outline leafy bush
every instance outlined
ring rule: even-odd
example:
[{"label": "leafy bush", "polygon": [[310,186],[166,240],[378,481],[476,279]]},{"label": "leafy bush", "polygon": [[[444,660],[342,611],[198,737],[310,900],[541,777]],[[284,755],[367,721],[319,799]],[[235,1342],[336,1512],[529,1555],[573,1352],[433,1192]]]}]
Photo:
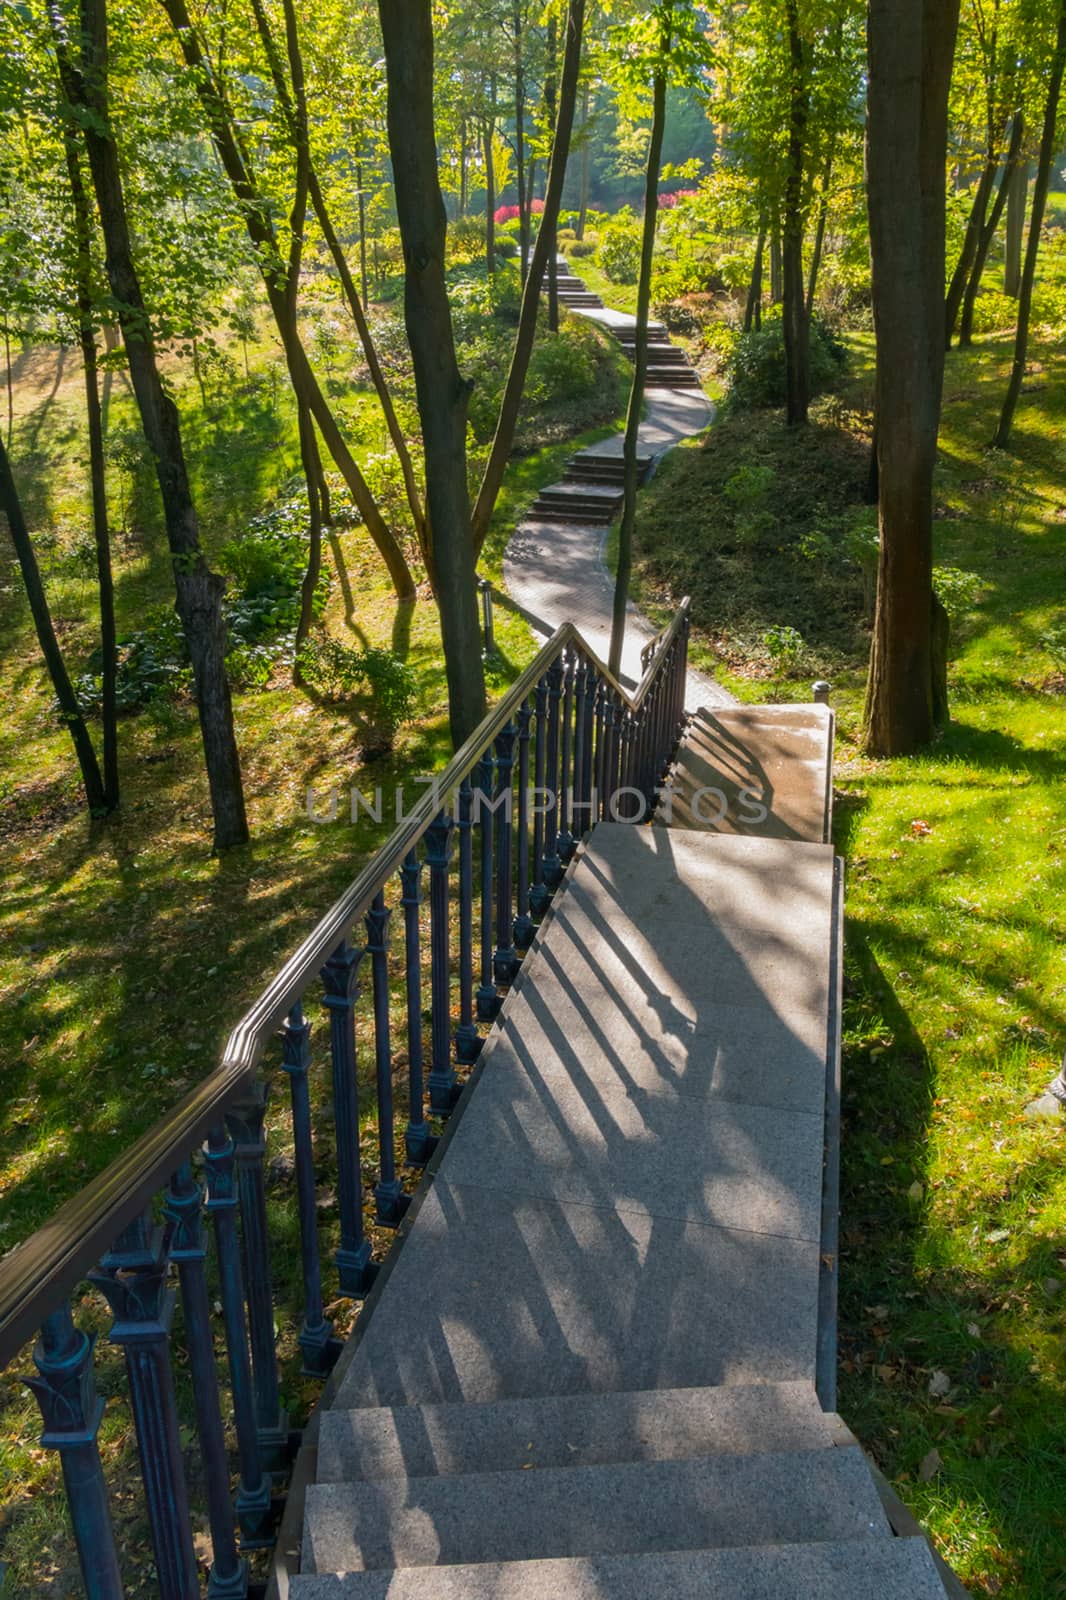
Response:
[{"label": "leafy bush", "polygon": [[765,649],[775,663],[787,669],[796,666],[804,654],[806,646],[801,634],[794,627],[787,625],[777,625],[772,627],[763,634],[762,641]]},{"label": "leafy bush", "polygon": [[356,651],[325,635],[316,635],[305,641],[300,650],[299,663],[305,683],[328,701],[345,702],[364,694],[369,702],[365,719],[367,728],[385,748],[391,748],[397,729],[411,714],[416,700],[416,678],[410,667],[388,649],[372,646]]},{"label": "leafy bush", "polygon": [[495,255],[500,259],[507,260],[517,257],[519,250],[519,246],[516,240],[509,234],[496,236],[494,247]]},{"label": "leafy bush", "polygon": [[978,333],[993,332],[1012,327],[1016,321],[1018,312],[1017,301],[998,290],[986,288],[979,293],[974,301],[973,320],[973,330]]},{"label": "leafy bush", "polygon": [[977,574],[960,568],[934,567],[933,572],[933,585],[934,591],[951,620],[956,621],[974,606],[980,593],[981,581]]},{"label": "leafy bush", "polygon": [[[724,367],[729,384],[729,403],[733,408],[746,410],[782,406],[786,401],[786,369],[783,325],[779,315],[765,321],[761,329],[740,334]],[[846,359],[845,348],[816,316],[810,326],[810,394],[815,395],[830,387],[840,374]]]},{"label": "leafy bush", "polygon": [[638,281],[641,250],[641,226],[630,209],[625,207],[606,223],[601,231],[598,249],[599,264],[610,281],[619,284],[631,284]]},{"label": "leafy bush", "polygon": [[569,331],[557,334],[545,333],[538,340],[531,356],[525,391],[525,399],[538,403],[560,394],[574,399],[589,394],[597,387],[597,368],[586,339],[571,338]]},{"label": "leafy bush", "polygon": [[587,238],[583,240],[572,239],[561,244],[561,252],[569,259],[582,259],[590,257],[596,253],[597,243]]}]

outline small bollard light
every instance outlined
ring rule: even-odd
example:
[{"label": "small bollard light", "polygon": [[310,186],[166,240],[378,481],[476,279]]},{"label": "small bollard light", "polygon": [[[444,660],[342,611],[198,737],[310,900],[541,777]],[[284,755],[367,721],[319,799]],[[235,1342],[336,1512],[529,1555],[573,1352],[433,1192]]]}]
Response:
[{"label": "small bollard light", "polygon": [[814,703],[828,705],[830,697],[831,687],[830,683],[825,680],[816,680],[812,686],[812,695]]},{"label": "small bollard light", "polygon": [[495,648],[494,635],[492,589],[490,581],[485,578],[478,578],[478,586],[481,593],[483,621],[484,649],[486,654],[492,653]]}]

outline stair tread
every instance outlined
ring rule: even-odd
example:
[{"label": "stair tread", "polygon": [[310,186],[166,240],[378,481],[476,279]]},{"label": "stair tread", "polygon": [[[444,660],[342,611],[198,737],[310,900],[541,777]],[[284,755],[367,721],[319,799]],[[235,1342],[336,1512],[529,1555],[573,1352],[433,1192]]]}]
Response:
[{"label": "stair tread", "polygon": [[637,1555],[601,1554],[586,1557],[384,1570],[336,1575],[303,1575],[292,1580],[291,1600],[534,1600],[641,1600],[669,1596],[671,1600],[854,1600],[860,1593],[864,1600],[944,1600],[945,1592],[924,1539],[899,1538],[747,1546],[713,1550],[688,1549]]},{"label": "stair tread", "polygon": [[892,1537],[862,1453],[854,1446],[832,1449],[489,1473],[308,1486],[304,1535],[303,1570],[330,1571],[593,1555],[606,1549],[622,1554],[683,1548],[687,1542],[700,1548],[824,1539]]},{"label": "stair tread", "polygon": [[809,1381],[792,1383],[539,1397],[482,1404],[455,1404],[327,1410],[320,1418],[317,1472],[319,1482],[346,1481],[594,1464],[626,1460],[654,1460],[831,1446],[834,1435]]}]

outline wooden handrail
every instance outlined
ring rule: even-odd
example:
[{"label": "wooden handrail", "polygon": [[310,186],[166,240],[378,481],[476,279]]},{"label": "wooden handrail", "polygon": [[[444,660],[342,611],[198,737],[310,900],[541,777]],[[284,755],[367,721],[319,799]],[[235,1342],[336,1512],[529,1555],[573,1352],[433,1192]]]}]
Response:
[{"label": "wooden handrail", "polygon": [[267,1042],[353,925],[366,913],[376,893],[416,846],[451,793],[466,779],[555,659],[569,646],[578,651],[631,712],[639,711],[658,676],[671,644],[687,621],[689,602],[686,596],[635,690],[631,695],[585,643],[572,623],[562,625],[455,755],[415,807],[318,923],[233,1029],[219,1065],[191,1091],[39,1229],[0,1260],[0,1370],[7,1364],[58,1303],[111,1246],[116,1237],[167,1183],[172,1173],[235,1101],[254,1075]]}]

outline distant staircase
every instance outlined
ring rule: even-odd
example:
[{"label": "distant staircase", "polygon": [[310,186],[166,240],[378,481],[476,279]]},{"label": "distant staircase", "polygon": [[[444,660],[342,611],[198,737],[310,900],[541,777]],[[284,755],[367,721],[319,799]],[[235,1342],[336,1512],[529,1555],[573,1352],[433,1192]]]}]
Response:
[{"label": "distant staircase", "polygon": [[680,746],[669,787],[677,796],[649,828],[601,821],[575,856],[404,1225],[405,1243],[372,1293],[303,1453],[308,1488],[292,1600],[888,1600],[943,1600],[948,1592],[924,1538],[897,1536],[862,1452],[834,1414],[841,869],[829,841],[833,716],[824,706],[742,708],[697,716]]}]

